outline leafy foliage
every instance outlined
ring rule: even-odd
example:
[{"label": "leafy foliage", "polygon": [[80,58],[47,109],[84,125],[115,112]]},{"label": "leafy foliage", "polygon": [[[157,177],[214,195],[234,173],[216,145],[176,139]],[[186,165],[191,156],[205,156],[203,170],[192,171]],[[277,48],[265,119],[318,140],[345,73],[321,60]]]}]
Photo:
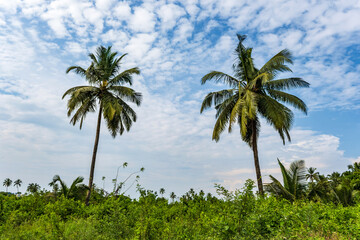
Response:
[{"label": "leafy foliage", "polygon": [[[46,194],[29,195],[21,197],[0,195],[0,239],[7,239],[310,239],[360,239],[360,205],[351,206],[335,205],[331,203],[313,202],[298,200],[293,203],[287,200],[270,196],[264,197],[258,197],[253,193],[254,181],[248,180],[243,189],[232,192],[219,185],[216,188],[220,198],[192,190],[180,197],[178,201],[169,201],[162,197],[158,197],[156,192],[139,188],[140,197],[136,200],[123,195],[98,198],[94,204],[86,207],[84,203],[71,198],[60,197],[56,200],[46,197]],[[92,194],[93,201],[96,194]]]},{"label": "leafy foliage", "polygon": [[286,199],[292,202],[303,197],[305,195],[306,185],[306,171],[305,164],[304,160],[295,161],[291,163],[289,169],[286,169],[282,163],[278,159],[278,163],[280,167],[283,180],[283,185],[274,177],[270,174],[271,183],[265,186],[265,190],[275,195]]},{"label": "leafy foliage", "polygon": [[48,185],[53,186],[54,186],[58,183],[60,184],[61,188],[56,190],[55,194],[56,197],[56,192],[60,190],[60,195],[64,196],[66,198],[73,198],[79,200],[84,198],[85,193],[88,189],[87,185],[82,184],[84,178],[80,176],[75,179],[69,187],[66,184],[60,177],[59,175],[55,175],[53,178],[52,182]]}]

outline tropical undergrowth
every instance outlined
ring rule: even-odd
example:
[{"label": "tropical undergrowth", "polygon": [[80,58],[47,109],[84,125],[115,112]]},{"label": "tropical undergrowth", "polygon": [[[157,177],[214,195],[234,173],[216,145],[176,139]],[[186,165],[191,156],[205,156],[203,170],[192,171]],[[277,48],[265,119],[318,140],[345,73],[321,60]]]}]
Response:
[{"label": "tropical undergrowth", "polygon": [[218,197],[191,190],[176,200],[161,197],[155,192],[138,187],[140,197],[135,199],[122,195],[114,195],[102,196],[94,194],[89,207],[81,201],[61,196],[56,199],[45,194],[34,194],[21,197],[0,195],[0,239],[360,239],[360,202],[346,207],[341,204],[318,202],[311,201],[304,199],[291,202],[285,199],[272,196],[259,197],[253,192],[254,181],[248,180],[243,189],[232,193],[221,186],[217,186]]}]

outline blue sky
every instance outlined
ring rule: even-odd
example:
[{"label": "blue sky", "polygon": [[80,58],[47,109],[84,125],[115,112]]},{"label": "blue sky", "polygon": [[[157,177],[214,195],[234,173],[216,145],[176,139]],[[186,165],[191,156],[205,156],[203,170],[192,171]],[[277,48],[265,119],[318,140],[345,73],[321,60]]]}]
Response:
[{"label": "blue sky", "polygon": [[246,144],[241,142],[238,130],[230,134],[224,133],[218,143],[211,141],[212,128],[215,122],[213,109],[199,115],[200,104],[207,92],[223,88],[220,84],[199,85],[201,77],[213,69],[231,74],[231,66],[234,60],[233,52],[237,42],[236,33],[247,34],[246,46],[253,46],[253,55],[256,65],[260,66],[282,49],[289,48],[294,56],[293,74],[282,75],[286,77],[301,77],[311,84],[311,88],[292,91],[307,103],[310,112],[307,116],[295,111],[296,117],[291,133],[292,141],[284,146],[276,132],[263,121],[259,142],[260,162],[266,183],[269,174],[279,175],[276,157],[287,164],[294,160],[304,159],[308,167],[316,167],[323,174],[345,170],[347,165],[360,160],[360,148],[358,140],[360,133],[360,64],[359,54],[360,44],[360,1],[274,1],[270,4],[264,0],[255,1],[223,0],[146,1],[84,0],[0,0],[0,178],[23,179],[23,192],[29,182],[36,182],[45,188],[56,173],[69,182],[81,174],[87,181],[95,132],[96,114],[88,115],[82,130],[70,125],[66,113],[66,101],[60,98],[69,87],[84,84],[84,80],[73,74],[65,74],[66,68],[72,65],[87,67],[90,63],[87,54],[94,51],[99,45],[110,46],[121,54],[128,53],[123,63],[123,69],[139,66],[142,75],[135,77],[133,88],[143,93],[144,97],[141,107],[134,107],[138,114],[138,120],[129,132],[113,140],[105,127],[102,128],[94,182],[102,186],[101,176],[106,176],[105,187],[111,189],[111,179],[115,177],[117,167],[126,161],[130,166],[120,171],[121,178],[143,166],[146,170],[141,175],[140,183],[145,188],[157,190],[164,187],[168,193],[172,191],[181,194],[190,189],[214,192],[213,183],[219,183],[230,189],[240,188],[247,178],[255,178],[252,153]]}]

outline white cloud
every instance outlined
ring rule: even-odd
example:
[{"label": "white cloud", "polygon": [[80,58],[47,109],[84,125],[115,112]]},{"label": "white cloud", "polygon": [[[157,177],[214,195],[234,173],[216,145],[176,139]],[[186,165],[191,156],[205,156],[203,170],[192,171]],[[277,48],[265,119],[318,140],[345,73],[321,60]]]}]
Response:
[{"label": "white cloud", "polygon": [[[0,175],[15,178],[22,172],[25,181],[39,181],[44,187],[54,174],[65,175],[70,180],[79,175],[87,176],[93,140],[96,117],[90,114],[82,131],[69,125],[66,116],[66,101],[60,99],[66,89],[84,82],[73,74],[65,75],[64,70],[71,65],[88,66],[87,52],[93,52],[99,44],[113,45],[113,50],[130,53],[124,60],[123,68],[139,66],[142,72],[141,76],[135,78],[134,88],[144,94],[144,104],[136,109],[139,118],[129,133],[113,140],[104,128],[101,136],[96,177],[98,182],[103,174],[112,179],[117,166],[127,160],[136,168],[144,165],[147,170],[144,175],[144,186],[151,188],[165,187],[182,193],[192,187],[212,191],[212,182],[219,182],[233,189],[240,186],[246,178],[254,178],[252,153],[249,147],[242,143],[237,130],[230,134],[224,133],[219,143],[211,142],[211,136],[214,119],[214,110],[199,115],[200,102],[207,92],[224,86],[219,84],[210,84],[200,87],[200,78],[212,69],[230,73],[234,58],[233,51],[237,41],[235,32],[249,33],[248,45],[254,47],[254,58],[256,63],[261,63],[283,48],[289,48],[295,55],[294,75],[302,77],[311,83],[312,87],[295,93],[308,103],[310,109],[345,108],[357,109],[360,105],[360,89],[359,80],[360,69],[346,52],[346,48],[356,46],[360,30],[356,20],[360,9],[358,1],[313,2],[279,1],[274,4],[267,4],[263,1],[205,0],[163,1],[145,0],[140,6],[128,1],[56,0],[52,1],[31,0],[27,1],[2,1],[0,5],[0,57],[2,61],[0,68],[0,120],[2,126],[0,136],[2,163],[8,167]],[[360,159],[347,157],[339,146],[342,138],[319,132],[297,128],[291,132],[293,142],[284,147],[273,129],[264,124],[259,142],[260,160],[264,175],[278,174],[277,157],[287,164],[294,160],[305,159],[307,166],[315,167],[324,172],[344,168],[350,163]]]},{"label": "white cloud", "polygon": [[82,53],[82,54],[86,55],[86,48],[79,43],[77,42],[67,42],[66,47],[66,51],[69,52],[76,54]]},{"label": "white cloud", "polygon": [[173,39],[174,43],[183,41],[192,36],[192,33],[194,29],[194,27],[191,23],[190,21],[185,18],[181,18],[178,22],[177,27],[174,32],[174,37]]},{"label": "white cloud", "polygon": [[125,51],[131,53],[131,57],[132,57],[138,61],[148,52],[156,38],[156,35],[154,34],[141,33],[134,36],[129,40],[128,44],[125,48]]},{"label": "white cloud", "polygon": [[131,17],[128,23],[130,29],[136,32],[143,32],[147,33],[152,32],[154,31],[155,23],[155,15],[144,8],[142,7],[137,7],[135,8],[134,9],[134,13]]},{"label": "white cloud", "polygon": [[115,1],[113,0],[96,0],[96,7],[101,10],[104,11],[110,10],[108,9],[113,5]]},{"label": "white cloud", "polygon": [[18,7],[20,6],[21,2],[20,0],[6,1],[8,0],[0,0],[0,9],[4,9],[3,10],[12,14],[15,14],[17,10]]},{"label": "white cloud", "polygon": [[187,12],[190,16],[190,17],[192,20],[196,17],[200,10],[199,6],[198,8],[198,2],[200,1],[196,0],[185,0],[183,1],[182,2],[183,6],[184,5]]},{"label": "white cloud", "polygon": [[126,2],[118,2],[115,8],[114,9],[114,17],[121,20],[126,20],[130,18],[131,14],[131,9],[128,3]]},{"label": "white cloud", "polygon": [[168,30],[173,28],[175,25],[178,19],[184,15],[185,15],[185,12],[183,8],[177,5],[173,4],[168,4],[160,7],[159,11],[158,9],[158,14],[161,20],[162,24],[163,25],[161,25],[164,30]]},{"label": "white cloud", "polygon": [[103,29],[103,17],[102,13],[98,10],[94,8],[88,8],[84,10],[84,16],[88,21],[90,23],[95,26],[95,32],[97,33],[101,33]]}]

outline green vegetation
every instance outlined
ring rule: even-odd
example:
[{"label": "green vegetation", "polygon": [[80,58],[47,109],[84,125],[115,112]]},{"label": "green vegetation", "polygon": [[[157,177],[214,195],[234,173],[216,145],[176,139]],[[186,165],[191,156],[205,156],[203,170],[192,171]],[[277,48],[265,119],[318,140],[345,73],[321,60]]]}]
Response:
[{"label": "green vegetation", "polygon": [[295,96],[282,91],[294,88],[305,87],[309,87],[309,83],[299,78],[274,79],[279,72],[291,72],[291,69],[285,64],[292,64],[291,53],[286,49],[282,50],[273,57],[259,69],[255,67],[251,56],[252,48],[248,48],[243,45],[246,36],[242,35],[238,35],[239,43],[235,50],[236,54],[236,61],[233,66],[234,76],[231,76],[222,72],[214,71],[207,74],[200,80],[203,85],[210,80],[227,84],[231,88],[215,92],[210,92],[203,101],[200,112],[215,105],[217,120],[214,127],[212,139],[218,141],[222,133],[228,125],[228,131],[231,132],[234,123],[237,122],[240,127],[240,133],[243,141],[247,143],[253,151],[256,174],[259,192],[262,196],[264,194],[258,155],[258,148],[257,143],[260,130],[260,125],[259,116],[262,116],[279,134],[285,145],[285,135],[290,142],[290,136],[289,131],[293,121],[293,114],[291,110],[281,103],[285,103],[307,114],[307,106],[302,100]]},{"label": "green vegetation", "polygon": [[93,181],[97,151],[100,133],[102,115],[106,122],[108,130],[115,139],[118,132],[121,136],[125,130],[129,131],[132,125],[136,120],[136,112],[124,101],[129,101],[139,106],[142,99],[141,93],[136,92],[132,89],[121,85],[127,84],[132,85],[132,75],[136,74],[140,74],[140,70],[136,67],[120,72],[120,62],[126,54],[116,59],[117,52],[112,52],[110,47],[106,48],[101,46],[97,49],[96,54],[88,54],[92,61],[89,67],[85,69],[79,66],[72,66],[67,69],[66,73],[73,71],[84,78],[90,84],[87,86],[79,86],[71,88],[64,93],[63,98],[70,95],[67,106],[68,110],[67,116],[73,115],[70,121],[73,125],[80,121],[80,130],[88,112],[95,112],[97,104],[99,104],[99,110],[97,122],[96,134],[91,165],[88,189],[88,193],[86,199],[86,204],[89,203]]},{"label": "green vegetation", "polygon": [[[123,195],[104,195],[101,189],[95,188],[91,196],[91,205],[87,206],[81,201],[74,198],[66,198],[60,189],[56,197],[47,191],[20,197],[0,195],[0,239],[173,239],[360,239],[360,202],[358,198],[348,206],[344,206],[340,201],[332,203],[321,199],[310,200],[306,198],[307,194],[293,201],[289,201],[279,195],[272,194],[261,197],[254,194],[254,181],[248,180],[241,191],[230,192],[220,185],[215,186],[220,198],[215,197],[202,191],[197,193],[192,189],[175,201],[176,196],[171,192],[172,201],[160,196],[155,192],[138,187],[139,199],[132,199]],[[349,172],[342,173],[340,179],[360,179],[358,173]],[[306,185],[305,192],[311,191],[310,185]],[[325,181],[331,182],[330,177],[325,177]]]}]

